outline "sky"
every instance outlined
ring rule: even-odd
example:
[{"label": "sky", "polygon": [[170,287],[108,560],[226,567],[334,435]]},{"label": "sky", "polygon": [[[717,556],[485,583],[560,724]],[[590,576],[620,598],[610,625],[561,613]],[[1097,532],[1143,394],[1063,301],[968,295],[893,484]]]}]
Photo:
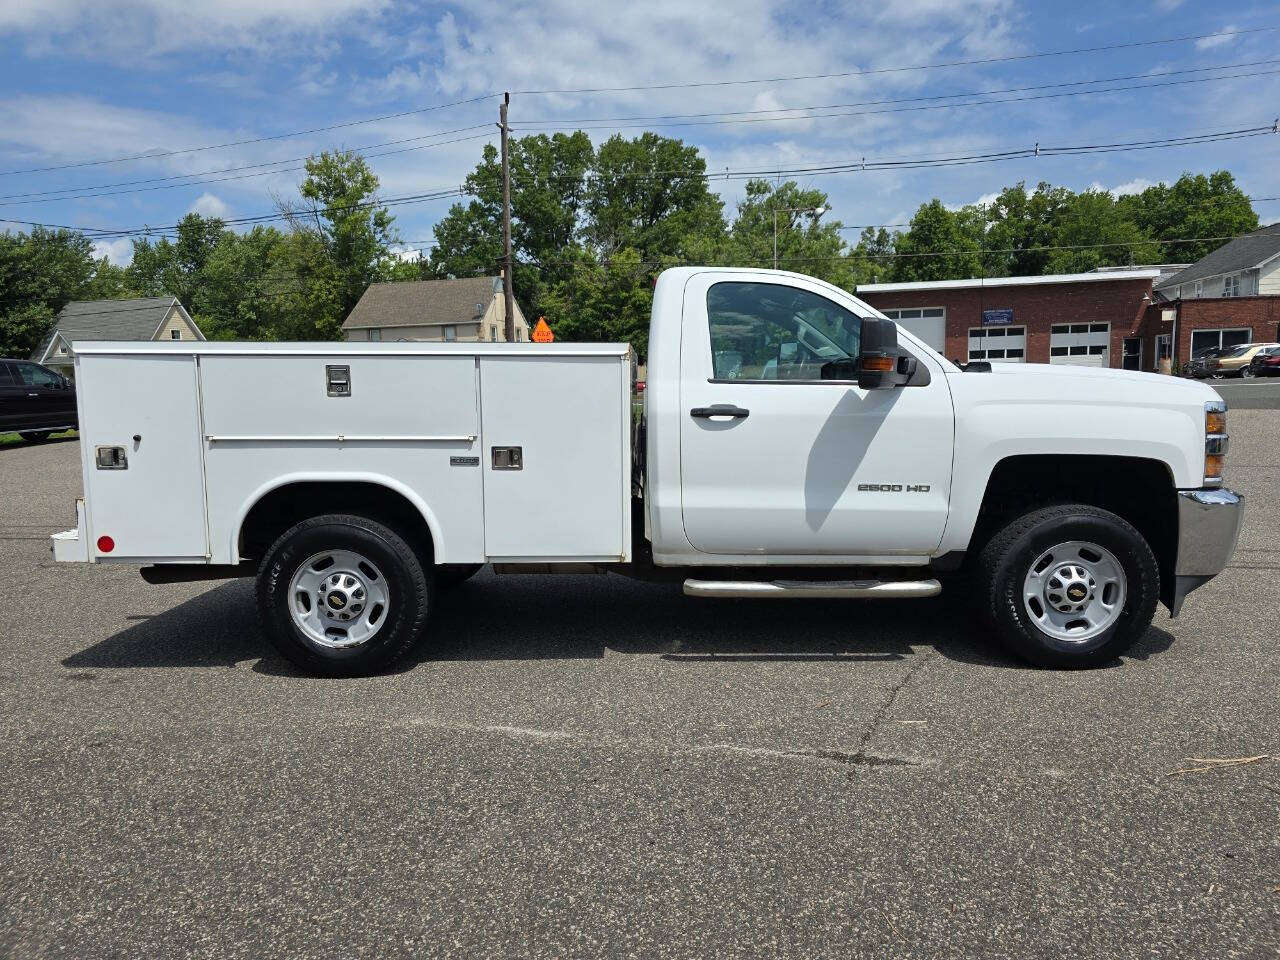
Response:
[{"label": "sky", "polygon": [[[119,231],[170,227],[189,211],[232,219],[272,214],[276,197],[296,197],[302,157],[327,148],[364,148],[387,200],[455,189],[479,160],[484,142],[496,142],[499,94],[510,90],[512,135],[586,127],[595,142],[652,129],[700,147],[730,215],[745,190],[738,171],[816,167],[889,158],[951,158],[1030,148],[1153,140],[1273,125],[1280,110],[1280,28],[1280,11],[1270,2],[1202,4],[1187,0],[1025,3],[1014,0],[910,0],[882,3],[651,0],[643,4],[550,0],[532,6],[477,0],[462,3],[331,0],[5,0],[0,6],[0,219],[0,230],[28,230],[21,221]],[[936,196],[952,207],[981,200],[1018,181],[1130,192],[1192,172],[1228,168],[1251,197],[1280,197],[1280,134],[1191,145],[926,167],[799,175],[801,185],[823,188],[851,243],[863,224],[905,224],[919,205]],[[404,251],[428,249],[434,225],[454,198],[392,204]],[[133,245],[127,236],[97,240],[98,253],[127,264]],[[1255,204],[1264,223],[1280,219],[1280,200]]]}]

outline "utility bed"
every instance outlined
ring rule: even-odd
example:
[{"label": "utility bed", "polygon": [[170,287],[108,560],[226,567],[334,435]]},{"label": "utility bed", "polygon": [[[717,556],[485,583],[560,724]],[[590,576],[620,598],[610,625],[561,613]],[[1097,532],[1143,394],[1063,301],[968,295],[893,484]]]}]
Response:
[{"label": "utility bed", "polygon": [[241,528],[248,513],[277,487],[302,483],[368,483],[388,487],[422,512],[431,531],[436,564],[573,560],[615,562],[630,560],[630,403],[633,363],[628,344],[192,343],[93,342],[74,345],[86,498],[78,507],[78,528],[54,538],[57,559],[232,565],[241,561]]}]

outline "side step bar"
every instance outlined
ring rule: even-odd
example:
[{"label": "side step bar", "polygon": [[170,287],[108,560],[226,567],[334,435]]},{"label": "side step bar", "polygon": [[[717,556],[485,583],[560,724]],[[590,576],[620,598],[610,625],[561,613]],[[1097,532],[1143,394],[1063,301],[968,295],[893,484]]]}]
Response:
[{"label": "side step bar", "polygon": [[901,581],[859,580],[841,581],[715,581],[686,579],[683,586],[684,595],[699,597],[730,598],[804,598],[817,599],[882,598],[903,599],[935,597],[942,592],[939,580]]}]

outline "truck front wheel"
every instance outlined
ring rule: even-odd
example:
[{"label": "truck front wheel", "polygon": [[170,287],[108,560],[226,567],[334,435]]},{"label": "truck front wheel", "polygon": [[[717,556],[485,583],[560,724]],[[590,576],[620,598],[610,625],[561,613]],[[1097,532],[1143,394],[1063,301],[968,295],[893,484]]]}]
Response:
[{"label": "truck front wheel", "polygon": [[1154,616],[1160,585],[1157,562],[1147,542],[1132,525],[1113,513],[1089,505],[1067,504],[1037,510],[1012,520],[988,542],[979,555],[978,571],[982,610],[1000,642],[1011,654],[1038,666],[1062,669],[1093,667],[1114,660],[1145,633]]},{"label": "truck front wheel", "polygon": [[261,562],[256,583],[259,613],[269,639],[281,654],[308,673],[326,676],[360,676],[384,670],[406,653],[421,638],[431,604],[431,583],[416,552],[392,529],[368,518],[351,515],[325,515],[302,521],[284,533],[270,548]]}]

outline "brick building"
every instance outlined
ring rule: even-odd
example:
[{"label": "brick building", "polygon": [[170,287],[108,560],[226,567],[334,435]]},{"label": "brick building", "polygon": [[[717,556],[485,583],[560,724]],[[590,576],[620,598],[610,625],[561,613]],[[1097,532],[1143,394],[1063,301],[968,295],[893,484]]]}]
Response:
[{"label": "brick building", "polygon": [[950,359],[1090,365],[1149,371],[1178,369],[1203,350],[1245,343],[1280,342],[1280,224],[1273,224],[1232,240],[1193,264],[1127,268],[1101,268],[1091,273],[860,285],[856,295],[903,325]]},{"label": "brick building", "polygon": [[919,336],[944,355],[956,361],[1031,362],[1154,369],[1154,365],[1128,359],[1146,332],[1154,284],[1164,273],[1158,267],[1075,274],[859,285],[857,295]]}]

